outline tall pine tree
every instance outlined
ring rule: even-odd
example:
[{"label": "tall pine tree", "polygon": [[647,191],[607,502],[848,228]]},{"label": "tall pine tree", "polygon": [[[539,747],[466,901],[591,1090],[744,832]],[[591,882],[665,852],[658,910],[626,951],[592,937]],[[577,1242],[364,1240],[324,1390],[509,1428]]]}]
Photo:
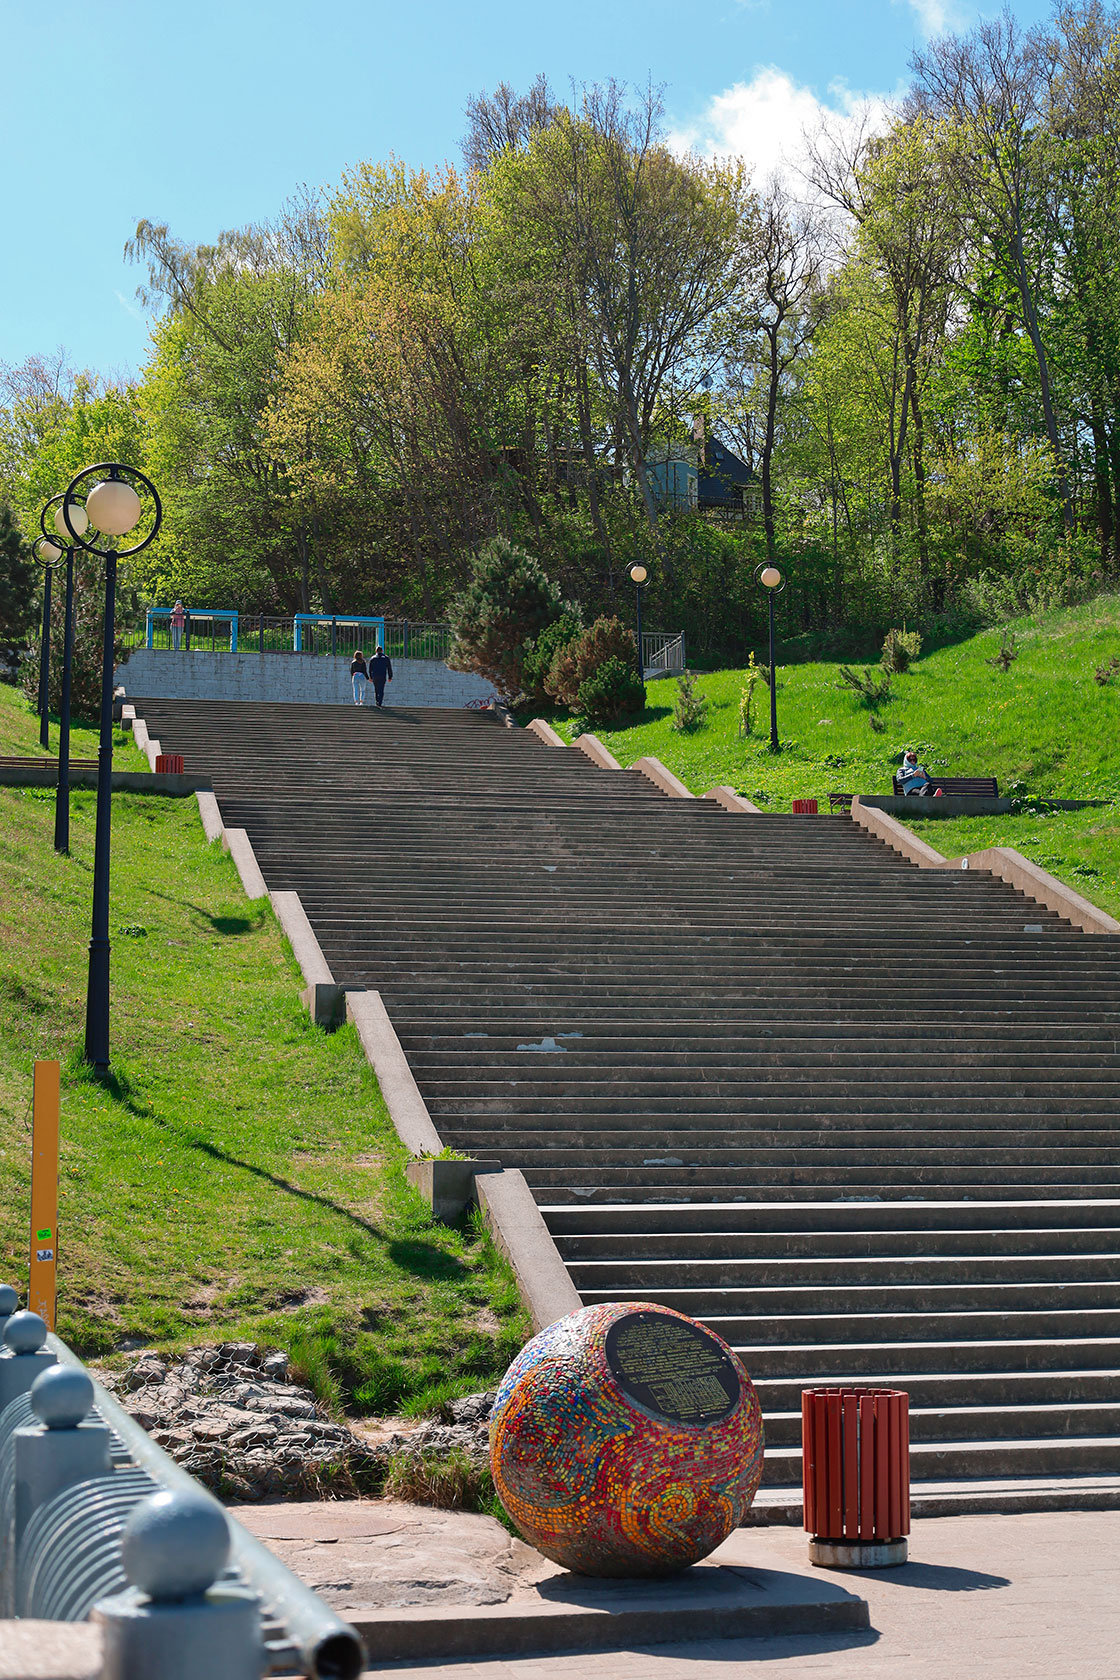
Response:
[{"label": "tall pine tree", "polygon": [[31,560],[30,548],[10,507],[0,503],[0,643],[20,643],[24,641],[33,623],[37,585],[36,570]]}]

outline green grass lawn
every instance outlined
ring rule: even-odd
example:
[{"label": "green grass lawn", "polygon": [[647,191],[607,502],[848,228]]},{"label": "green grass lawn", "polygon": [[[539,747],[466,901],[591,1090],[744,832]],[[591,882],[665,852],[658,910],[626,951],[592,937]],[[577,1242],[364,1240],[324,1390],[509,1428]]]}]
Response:
[{"label": "green grass lawn", "polygon": [[[49,748],[45,753],[39,742],[39,719],[20,690],[8,684],[0,684],[0,756],[24,756],[41,759],[58,757],[58,716],[52,712],[49,719]],[[99,737],[97,727],[82,723],[71,723],[70,758],[95,759],[98,754]],[[133,746],[131,733],[116,729],[114,733],[114,766],[123,769],[147,769],[147,759]]]},{"label": "green grass lawn", "polygon": [[[671,727],[676,684],[666,679],[648,685],[649,706],[642,718],[626,728],[596,732],[624,766],[644,755],[657,756],[699,795],[715,784],[728,784],[768,811],[788,811],[793,797],[817,797],[824,806],[829,791],[888,793],[904,748],[914,744],[928,768],[946,775],[995,774],[1003,792],[1020,783],[1034,796],[1120,799],[1120,674],[1101,687],[1093,672],[1120,652],[1120,596],[1103,596],[1079,607],[1025,618],[1008,627],[1020,652],[1006,673],[987,662],[999,651],[1003,632],[990,630],[920,658],[907,674],[893,677],[890,697],[877,710],[885,731],[873,731],[867,706],[839,680],[839,661],[780,666],[777,693],[781,754],[769,753],[769,690],[756,686],[752,735],[739,737],[739,698],[744,672],[730,669],[697,676],[695,689],[710,701],[705,725],[687,735]],[[1106,909],[1120,911],[1120,813],[1115,805],[1103,811],[928,822],[921,832],[937,849],[955,854],[994,844],[1013,845]],[[570,717],[548,714],[556,729],[569,741],[579,731]]]},{"label": "green grass lawn", "polygon": [[84,1354],[101,1356],[147,1343],[169,1348],[242,1336],[287,1347],[324,1396],[370,1412],[397,1409],[433,1389],[463,1391],[495,1382],[527,1332],[511,1273],[476,1224],[453,1230],[437,1224],[403,1177],[404,1156],[353,1028],[329,1035],[311,1025],[297,998],[302,980],[267,902],[248,903],[230,860],[204,840],[195,802],[134,794],[113,797],[112,1081],[99,1085],[80,1062],[90,905],[94,794],[73,795],[72,857],[53,853],[53,792],[0,788],[0,1278],[25,1288],[32,1061],[56,1056],[63,1061],[59,1330]]}]

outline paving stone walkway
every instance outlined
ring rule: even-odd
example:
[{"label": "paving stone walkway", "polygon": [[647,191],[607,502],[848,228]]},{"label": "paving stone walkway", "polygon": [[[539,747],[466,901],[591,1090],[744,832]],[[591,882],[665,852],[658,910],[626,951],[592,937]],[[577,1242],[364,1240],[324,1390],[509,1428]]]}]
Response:
[{"label": "paving stone walkway", "polygon": [[[615,1652],[590,1652],[378,1667],[402,1680],[642,1680],[722,1680],[740,1665],[755,1679],[872,1680],[879,1676],[910,1680],[1118,1680],[1120,1664],[1120,1513],[1101,1512],[943,1518],[915,1524],[909,1565],[900,1570],[831,1576],[870,1601],[872,1630],[824,1638],[732,1639]],[[788,1569],[805,1565],[805,1537],[798,1529],[752,1531],[759,1566]]]}]

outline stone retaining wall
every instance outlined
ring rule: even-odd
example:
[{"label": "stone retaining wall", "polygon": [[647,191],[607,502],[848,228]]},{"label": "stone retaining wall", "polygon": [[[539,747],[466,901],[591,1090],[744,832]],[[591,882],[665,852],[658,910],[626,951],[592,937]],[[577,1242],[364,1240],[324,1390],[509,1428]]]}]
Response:
[{"label": "stone retaining wall", "polygon": [[[349,671],[351,649],[338,658],[282,653],[133,650],[117,669],[116,682],[124,686],[129,696],[192,700],[259,701],[273,703],[352,704],[352,689]],[[493,697],[493,684],[471,673],[457,672],[435,660],[400,659],[393,661],[394,678],[385,691],[390,705],[418,707],[458,707]]]}]

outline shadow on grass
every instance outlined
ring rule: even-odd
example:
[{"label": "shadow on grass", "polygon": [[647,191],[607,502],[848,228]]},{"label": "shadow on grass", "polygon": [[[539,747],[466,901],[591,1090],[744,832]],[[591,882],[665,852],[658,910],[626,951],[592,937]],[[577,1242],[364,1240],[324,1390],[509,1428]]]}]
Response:
[{"label": "shadow on grass", "polygon": [[128,1076],[111,1071],[101,1075],[76,1054],[70,1064],[70,1076],[76,1080],[97,1084],[118,1104],[130,1114],[171,1134],[180,1145],[258,1178],[288,1196],[317,1206],[337,1216],[363,1234],[385,1245],[385,1252],[395,1265],[419,1278],[431,1281],[451,1281],[461,1277],[469,1270],[457,1257],[416,1237],[391,1237],[379,1226],[329,1197],[300,1187],[281,1175],[247,1161],[211,1142],[193,1135],[135,1101]]},{"label": "shadow on grass", "polygon": [[181,897],[168,895],[154,889],[150,889],[151,895],[184,910],[189,910],[212,925],[215,931],[222,934],[237,935],[252,931],[257,924],[253,918],[242,915],[213,915],[198,905]]},{"label": "shadow on grass", "polygon": [[176,1134],[180,1143],[225,1165],[234,1167],[264,1181],[283,1193],[301,1201],[314,1204],[337,1216],[367,1236],[385,1245],[385,1253],[396,1265],[420,1278],[438,1281],[448,1281],[461,1277],[468,1270],[456,1257],[416,1238],[390,1238],[382,1228],[327,1196],[302,1188],[281,1175],[242,1159],[208,1141],[180,1133],[177,1128],[156,1116],[146,1116]]}]

